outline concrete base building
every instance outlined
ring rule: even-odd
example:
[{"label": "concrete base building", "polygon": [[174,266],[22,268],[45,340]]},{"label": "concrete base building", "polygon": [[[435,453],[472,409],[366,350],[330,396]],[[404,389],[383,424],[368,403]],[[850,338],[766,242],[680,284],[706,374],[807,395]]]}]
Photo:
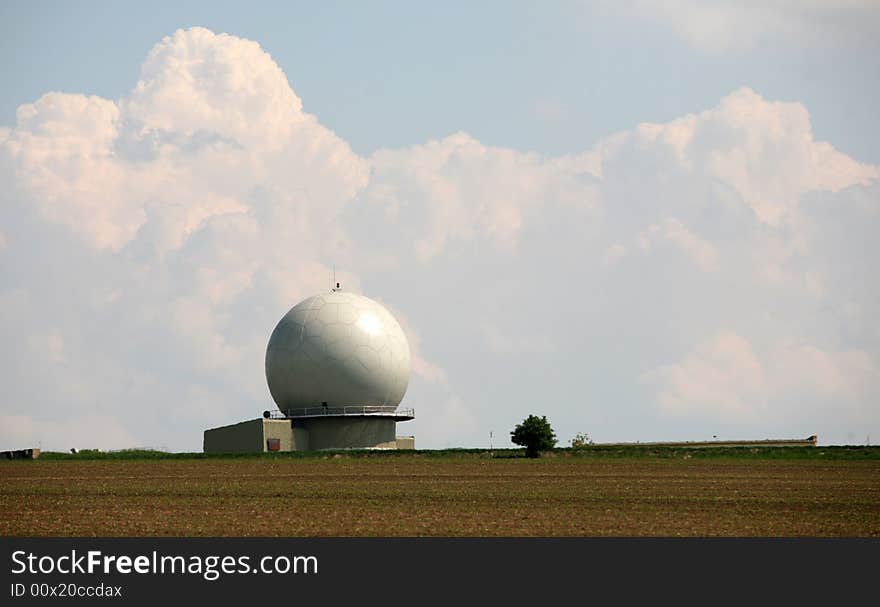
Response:
[{"label": "concrete base building", "polygon": [[415,439],[411,436],[396,436],[396,422],[415,418],[412,410],[398,410],[394,407],[370,406],[349,407],[320,407],[291,411],[285,416],[264,414],[264,418],[250,420],[231,425],[209,429],[204,432],[204,453],[242,453],[308,451],[354,449],[415,449]]}]

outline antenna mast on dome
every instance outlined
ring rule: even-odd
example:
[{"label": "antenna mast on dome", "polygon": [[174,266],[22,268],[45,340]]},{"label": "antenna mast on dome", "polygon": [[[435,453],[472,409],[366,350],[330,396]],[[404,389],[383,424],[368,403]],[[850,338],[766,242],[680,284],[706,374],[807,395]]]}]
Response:
[{"label": "antenna mast on dome", "polygon": [[341,289],[340,283],[336,281],[336,273],[335,264],[333,264],[333,283],[336,287],[331,287],[331,291],[334,292],[340,291]]}]

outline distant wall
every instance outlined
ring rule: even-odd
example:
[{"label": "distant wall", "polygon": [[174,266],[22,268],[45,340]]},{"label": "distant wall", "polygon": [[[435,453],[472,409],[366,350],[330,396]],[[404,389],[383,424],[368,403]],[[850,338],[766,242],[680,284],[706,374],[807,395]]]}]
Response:
[{"label": "distant wall", "polygon": [[593,446],[601,447],[627,447],[631,446],[652,447],[686,447],[690,448],[735,447],[803,447],[816,446],[818,441],[817,435],[813,435],[804,439],[776,439],[729,441],[698,441],[676,442],[653,442],[631,443],[598,443]]}]

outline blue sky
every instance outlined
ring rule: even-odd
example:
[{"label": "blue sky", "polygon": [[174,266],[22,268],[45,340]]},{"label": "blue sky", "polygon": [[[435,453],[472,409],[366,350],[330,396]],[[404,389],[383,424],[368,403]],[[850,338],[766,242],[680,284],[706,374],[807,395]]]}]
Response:
[{"label": "blue sky", "polygon": [[[861,161],[879,162],[880,113],[875,110],[880,78],[880,44],[860,31],[833,31],[829,40],[761,38],[748,47],[701,53],[666,24],[646,16],[628,16],[599,2],[453,2],[444,4],[399,2],[258,2],[245,7],[237,2],[78,3],[37,1],[3,3],[0,77],[9,84],[0,91],[0,124],[13,124],[16,108],[50,90],[91,93],[116,100],[137,82],[137,66],[155,42],[179,28],[198,25],[258,41],[279,64],[310,111],[364,154],[384,146],[401,147],[463,130],[490,144],[549,154],[581,151],[602,137],[641,122],[662,122],[706,107],[743,84],[772,99],[799,101],[809,108],[815,135],[836,145]],[[860,28],[877,32],[877,11],[865,11]]]},{"label": "blue sky", "polygon": [[413,376],[404,404],[418,413],[406,429],[421,447],[483,446],[532,412],[549,416],[563,444],[582,431],[601,441],[818,436],[825,443],[862,443],[880,435],[880,289],[875,278],[880,222],[880,113],[876,109],[880,71],[879,8],[873,1],[631,2],[334,3],[3,3],[0,12],[0,324],[1,442],[16,447],[68,448],[149,446],[198,451],[202,429],[256,416],[271,403],[262,370],[266,341],[277,320],[296,302],[326,288],[334,264],[347,288],[385,302],[405,326],[413,354]]}]

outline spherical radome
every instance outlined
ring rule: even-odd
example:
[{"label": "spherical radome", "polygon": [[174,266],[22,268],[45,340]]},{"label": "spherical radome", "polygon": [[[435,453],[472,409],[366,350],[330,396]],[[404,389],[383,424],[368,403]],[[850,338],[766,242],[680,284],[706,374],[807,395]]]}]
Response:
[{"label": "spherical radome", "polygon": [[331,407],[355,405],[374,405],[397,406],[406,392],[410,374],[410,352],[408,342],[400,325],[388,310],[378,303],[364,296],[338,291],[311,297],[294,306],[279,322],[270,337],[266,352],[265,369],[270,393],[281,411],[320,406],[325,402]]}]

